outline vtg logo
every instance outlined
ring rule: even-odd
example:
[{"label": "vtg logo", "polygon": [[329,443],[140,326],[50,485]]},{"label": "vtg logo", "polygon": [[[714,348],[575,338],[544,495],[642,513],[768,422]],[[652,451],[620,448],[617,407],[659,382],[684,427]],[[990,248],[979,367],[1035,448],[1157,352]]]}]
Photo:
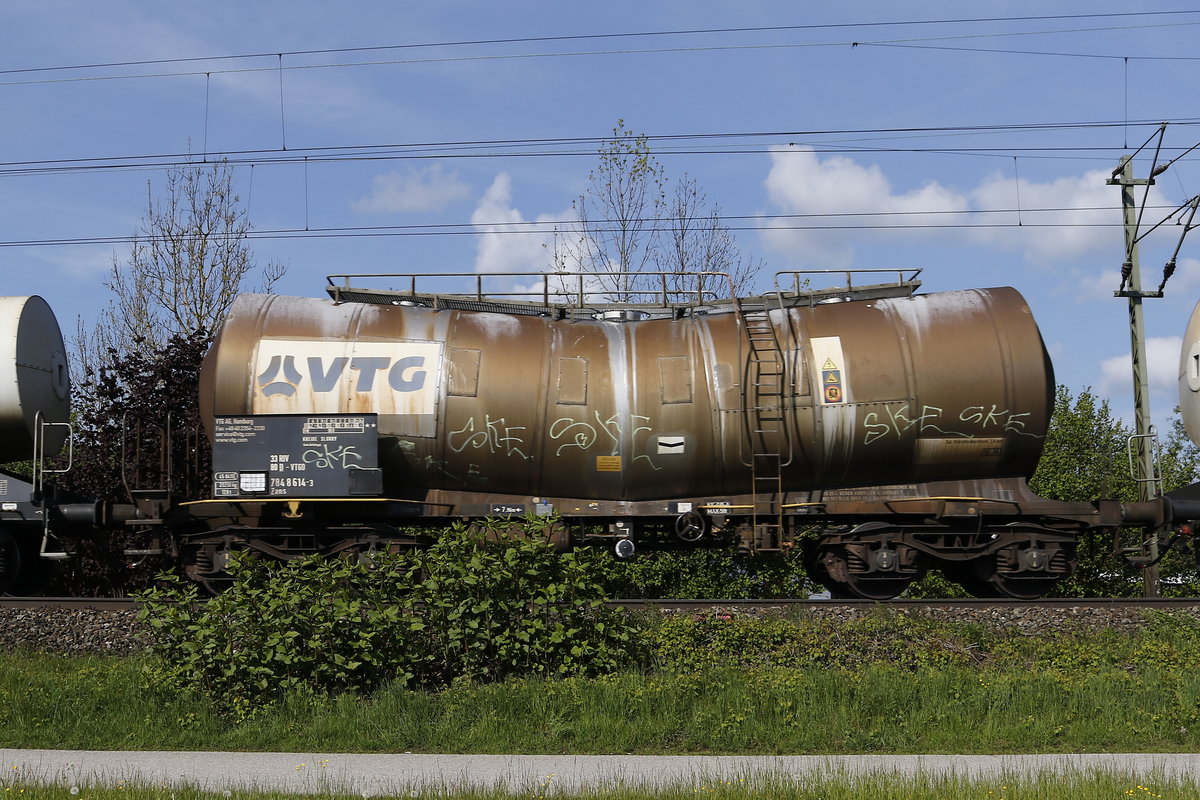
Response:
[{"label": "vtg logo", "polygon": [[[374,391],[377,378],[382,374],[386,376],[387,383],[395,392],[417,392],[424,387],[427,375],[424,356],[410,356],[397,359],[382,356],[338,357],[330,359],[318,356],[308,356],[305,360],[312,393],[332,392],[337,387],[347,368],[357,373],[357,379],[351,374],[355,392],[370,393]],[[296,364],[296,355],[272,355],[265,370],[258,375],[256,381],[264,396],[282,395],[289,397],[294,395],[304,379]]]},{"label": "vtg logo", "polygon": [[441,342],[410,340],[376,341],[347,340],[341,341],[263,338],[258,341],[252,364],[256,406],[263,413],[277,413],[303,397],[311,408],[321,412],[338,410],[345,401],[368,401],[380,409],[390,409],[391,413],[434,414],[436,399],[436,379],[441,363]]}]

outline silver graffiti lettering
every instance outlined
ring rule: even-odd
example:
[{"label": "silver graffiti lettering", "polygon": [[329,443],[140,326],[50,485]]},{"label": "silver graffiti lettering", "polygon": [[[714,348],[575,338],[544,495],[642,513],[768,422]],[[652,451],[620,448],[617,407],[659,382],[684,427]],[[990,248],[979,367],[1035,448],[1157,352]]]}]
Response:
[{"label": "silver graffiti lettering", "polygon": [[942,418],[943,409],[928,405],[922,406],[920,414],[912,418],[909,403],[897,408],[887,408],[888,419],[882,421],[878,412],[869,412],[864,419],[865,430],[864,445],[868,445],[880,439],[894,434],[899,439],[914,426],[918,426],[918,432],[923,432],[929,428],[940,430],[932,421]]},{"label": "silver graffiti lettering", "polygon": [[525,454],[521,448],[525,443],[523,437],[518,432],[526,430],[525,426],[508,426],[505,418],[493,419],[486,413],[482,426],[477,429],[475,417],[469,418],[463,428],[450,432],[447,436],[447,444],[453,452],[460,453],[469,447],[476,449],[487,449],[493,453],[499,452],[506,456],[517,456],[528,461],[532,457]]},{"label": "silver graffiti lettering", "polygon": [[1030,412],[1015,414],[1010,414],[1004,426],[1004,430],[1019,433],[1025,433],[1026,422],[1020,418],[1032,416]]},{"label": "silver graffiti lettering", "polygon": [[563,417],[555,420],[551,425],[548,432],[549,437],[556,441],[569,435],[571,440],[559,446],[555,453],[556,458],[563,450],[569,447],[577,447],[583,450],[588,450],[597,439],[597,433],[595,429],[590,423],[575,420],[569,417]]},{"label": "silver graffiti lettering", "polygon": [[881,438],[886,437],[891,431],[891,427],[886,423],[878,422],[879,416],[877,412],[869,412],[864,419],[864,426],[867,430],[863,443],[865,445],[869,445]]},{"label": "silver graffiti lettering", "polygon": [[[611,441],[610,455],[619,455],[621,442],[624,431],[623,421],[619,415],[614,413],[607,418],[602,418],[600,412],[593,412],[596,424],[567,417],[558,418],[551,425],[547,433],[551,440],[569,439],[556,449],[555,456],[559,456],[567,448],[576,447],[582,450],[589,450],[599,440],[601,430]],[[633,424],[630,432],[631,446],[635,453],[632,458],[633,461],[645,460],[656,471],[662,469],[653,460],[647,451],[653,430],[650,425],[638,423],[650,423],[650,417],[642,415],[630,415],[629,419]]]},{"label": "silver graffiti lettering", "polygon": [[[978,434],[944,429],[938,425],[946,416],[942,408],[928,405],[922,406],[920,415],[911,417],[909,403],[893,408],[886,408],[886,416],[881,412],[871,411],[863,417],[864,434],[863,445],[869,445],[893,435],[899,438],[916,426],[919,436],[931,431],[944,436],[973,438]],[[958,421],[975,425],[982,429],[1000,429],[1005,432],[1042,438],[1026,431],[1027,423],[1026,418],[1032,417],[1032,412],[1012,412],[995,404],[967,406],[955,416]]]},{"label": "silver graffiti lettering", "polygon": [[304,463],[313,465],[316,469],[346,469],[353,466],[352,462],[362,462],[362,455],[357,453],[356,447],[348,445],[337,447],[331,447],[327,444],[317,448],[306,449],[302,457]]}]

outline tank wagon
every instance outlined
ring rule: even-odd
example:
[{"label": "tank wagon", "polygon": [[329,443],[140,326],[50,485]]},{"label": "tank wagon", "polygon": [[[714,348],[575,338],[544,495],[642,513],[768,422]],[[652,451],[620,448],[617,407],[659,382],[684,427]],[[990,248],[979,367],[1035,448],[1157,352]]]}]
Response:
[{"label": "tank wagon", "polygon": [[[350,558],[426,544],[451,521],[519,525],[530,516],[544,517],[556,546],[607,545],[624,558],[641,548],[730,546],[757,553],[802,547],[810,574],[837,596],[889,599],[934,567],[981,597],[1038,598],[1075,570],[1078,538],[1137,526],[1151,539],[1200,517],[1198,487],[1143,503],[1047,501],[1030,493],[1026,481],[1041,455],[1053,402],[1053,369],[1027,304],[1013,288],[991,288],[921,294],[917,270],[854,270],[834,289],[809,289],[810,273],[779,273],[771,293],[737,298],[726,276],[715,273],[612,275],[621,300],[604,300],[596,277],[568,273],[456,277],[474,282],[474,291],[439,291],[447,275],[331,276],[328,299],[243,295],[235,302],[201,367],[199,403],[212,453],[211,495],[200,498],[175,485],[130,486],[130,506],[101,505],[52,495],[40,466],[65,435],[69,388],[57,325],[39,298],[9,298],[0,318],[11,329],[0,375],[0,447],[11,460],[36,450],[32,481],[1,474],[15,500],[0,507],[0,591],[25,591],[37,565],[66,553],[65,540],[116,525],[148,534],[148,552],[174,555],[193,579],[217,589],[233,552],[247,549],[278,560],[314,553]],[[1194,314],[1181,362],[1181,401],[1195,437],[1200,429],[1200,317]],[[527,288],[498,294],[483,291],[485,279]],[[381,277],[402,288],[363,288]]]},{"label": "tank wagon", "polygon": [[554,540],[561,545],[607,543],[622,557],[643,546],[735,546],[753,552],[804,546],[810,573],[837,595],[887,599],[936,566],[980,596],[1038,597],[1075,569],[1078,536],[1131,524],[1155,530],[1175,523],[1187,504],[1056,503],[1032,496],[1025,483],[1040,455],[1053,402],[1053,371],[1036,324],[1022,296],[1010,287],[918,294],[917,271],[890,271],[896,280],[864,285],[862,270],[846,274],[846,287],[811,291],[801,273],[779,273],[773,293],[747,299],[711,289],[728,278],[701,272],[680,288],[678,275],[651,276],[662,285],[625,294],[623,302],[598,301],[589,277],[557,273],[520,278],[535,283],[525,294],[485,295],[479,275],[475,292],[440,293],[418,285],[446,275],[374,276],[408,284],[402,290],[357,288],[367,276],[332,276],[327,300],[245,294],[235,302],[202,367],[200,404],[213,446],[213,498],[144,509],[196,580],[219,585],[230,552],[248,548],[278,559],[310,552],[348,555],[414,545],[451,520],[555,515]]},{"label": "tank wagon", "polygon": [[28,594],[40,591],[51,576],[50,562],[68,557],[67,547],[73,538],[96,535],[105,523],[105,505],[55,492],[51,479],[57,470],[45,469],[45,460],[58,454],[69,437],[70,393],[71,388],[63,338],[53,311],[40,296],[0,297],[0,464],[16,465],[17,469],[0,469],[0,593]]}]

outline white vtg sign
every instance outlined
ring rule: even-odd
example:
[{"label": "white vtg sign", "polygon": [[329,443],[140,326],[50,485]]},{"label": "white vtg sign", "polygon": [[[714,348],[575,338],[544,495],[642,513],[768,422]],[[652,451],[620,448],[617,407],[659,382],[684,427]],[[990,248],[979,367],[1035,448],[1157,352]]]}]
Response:
[{"label": "white vtg sign", "polygon": [[291,339],[263,339],[258,342],[254,362],[252,413],[338,413],[352,411],[367,411],[382,414],[431,416],[435,414],[442,349],[441,342],[419,341],[367,342],[355,341],[322,341]]}]

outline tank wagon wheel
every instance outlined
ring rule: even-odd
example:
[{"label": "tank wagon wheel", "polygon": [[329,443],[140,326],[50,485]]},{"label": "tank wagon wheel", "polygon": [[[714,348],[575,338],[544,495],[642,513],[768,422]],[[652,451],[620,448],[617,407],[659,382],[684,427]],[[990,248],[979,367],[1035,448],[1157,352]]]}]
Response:
[{"label": "tank wagon wheel", "polygon": [[39,542],[35,539],[19,539],[6,530],[0,529],[0,594],[19,596],[28,596],[38,594],[45,590],[55,573],[54,566],[39,555]]},{"label": "tank wagon wheel", "polygon": [[1057,584],[1074,573],[1077,563],[1073,545],[1063,543],[1044,547],[1037,542],[1023,542],[1009,545],[994,553],[962,565],[947,572],[971,595],[978,598],[1032,600],[1041,598],[1053,590]]},{"label": "tank wagon wheel", "polygon": [[985,578],[978,577],[965,581],[959,580],[960,584],[974,597],[985,599],[1004,599],[1035,600],[1045,596],[1058,584],[1063,577],[1015,578],[998,574],[993,574]]},{"label": "tank wagon wheel", "polygon": [[[874,542],[823,544],[814,542],[805,548],[805,563],[810,576],[828,589],[833,599],[861,599],[882,601],[893,599],[901,594],[911,583],[924,575],[925,569],[905,561],[900,552],[885,541]],[[879,530],[872,526],[871,533]]]},{"label": "tank wagon wheel", "polygon": [[894,599],[904,592],[911,583],[919,578],[922,573],[883,578],[861,576],[851,573],[847,584],[849,592],[848,599],[856,598],[881,601]]},{"label": "tank wagon wheel", "polygon": [[674,520],[675,535],[683,542],[694,543],[702,539],[707,531],[707,519],[698,510],[691,510],[681,514]]},{"label": "tank wagon wheel", "polygon": [[205,544],[186,544],[180,547],[180,560],[183,571],[187,578],[199,584],[205,593],[214,598],[232,584],[232,578],[224,571],[223,567],[217,568],[220,546],[207,543]]},{"label": "tank wagon wheel", "polygon": [[8,531],[0,530],[0,594],[13,594],[13,588],[17,583],[19,578],[23,559],[21,549],[16,540]]},{"label": "tank wagon wheel", "polygon": [[37,545],[24,549],[21,569],[15,581],[10,588],[9,593],[16,596],[32,596],[42,594],[49,585],[56,573],[55,565],[40,556]]},{"label": "tank wagon wheel", "polygon": [[958,577],[954,579],[973,597],[983,599],[1002,599],[1035,600],[1045,596],[1058,584],[1060,578],[1026,579],[1016,579],[994,574],[987,578],[971,577],[966,578]]}]

